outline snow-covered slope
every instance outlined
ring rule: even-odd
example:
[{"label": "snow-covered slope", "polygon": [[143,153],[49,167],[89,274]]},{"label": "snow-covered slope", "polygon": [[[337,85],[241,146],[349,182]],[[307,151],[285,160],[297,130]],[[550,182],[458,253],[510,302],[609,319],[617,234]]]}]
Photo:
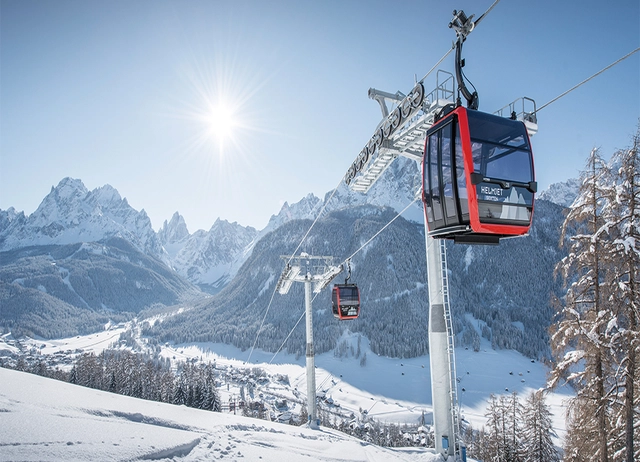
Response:
[{"label": "snow-covered slope", "polygon": [[399,449],[381,448],[326,428],[315,430],[242,417],[141,400],[80,387],[20,372],[0,368],[0,413],[2,417],[2,430],[0,434],[0,461],[25,460],[53,461],[68,460],[84,461],[107,460],[174,460],[178,457],[184,461],[226,460],[267,461],[277,462],[299,460],[338,461],[415,461],[434,462],[440,459],[431,450],[415,448]]},{"label": "snow-covered slope", "polygon": [[[174,364],[184,361],[201,361],[214,363],[217,372],[218,390],[222,404],[247,394],[264,404],[273,418],[279,414],[277,400],[286,399],[288,412],[298,415],[305,402],[306,378],[304,357],[281,353],[276,355],[256,349],[248,360],[248,352],[226,345],[209,343],[171,344],[154,347],[142,337],[135,323],[126,323],[91,335],[48,341],[23,339],[18,342],[6,335],[0,337],[0,357],[23,353],[32,356],[27,362],[53,359],[59,364],[71,364],[63,358],[86,350],[98,354],[105,349],[118,347],[117,337],[128,331],[141,351],[154,351]],[[429,355],[407,359],[386,358],[372,353],[367,338],[347,331],[340,339],[341,347],[332,352],[316,356],[316,380],[321,409],[333,411],[343,416],[351,415],[354,423],[373,422],[416,425],[424,418],[428,426],[431,420],[431,401]],[[531,360],[512,350],[493,350],[488,340],[482,339],[478,350],[456,348],[458,380],[458,392],[464,420],[477,430],[486,425],[485,411],[490,395],[508,395],[516,391],[522,401],[531,391],[545,387],[547,368],[543,363]],[[564,422],[566,389],[545,394],[552,413],[556,444],[560,445],[565,432]],[[174,420],[139,410],[108,407],[114,419],[128,425],[127,417],[116,413],[140,414],[139,423],[151,424],[153,419]],[[247,393],[247,377],[257,371],[266,371],[267,380],[254,383],[255,389]],[[269,429],[271,424],[262,420],[250,420],[244,425]],[[287,434],[293,427],[283,425],[274,428]],[[174,421],[174,424],[195,427],[193,422]],[[0,389],[0,410],[5,408],[2,388]],[[478,329],[483,323],[468,317]],[[417,460],[410,457],[418,453],[408,452],[410,456],[403,460]],[[165,314],[155,317],[161,323]],[[287,377],[284,382],[276,377]],[[91,396],[100,396],[94,390]],[[73,406],[84,408],[82,403]],[[5,442],[0,435],[0,445]],[[181,407],[179,412],[188,412]],[[164,405],[149,404],[155,407]]]}]

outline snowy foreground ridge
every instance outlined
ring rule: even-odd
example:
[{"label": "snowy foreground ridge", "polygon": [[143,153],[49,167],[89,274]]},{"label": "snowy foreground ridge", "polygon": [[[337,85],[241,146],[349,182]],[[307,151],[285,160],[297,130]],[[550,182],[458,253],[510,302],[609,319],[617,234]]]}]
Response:
[{"label": "snowy foreground ridge", "polygon": [[177,460],[186,461],[229,460],[256,461],[419,461],[434,462],[440,460],[430,449],[412,448],[382,448],[329,429],[314,430],[232,415],[211,412],[126,397],[77,386],[21,372],[0,368],[0,461],[32,460],[45,461]]}]

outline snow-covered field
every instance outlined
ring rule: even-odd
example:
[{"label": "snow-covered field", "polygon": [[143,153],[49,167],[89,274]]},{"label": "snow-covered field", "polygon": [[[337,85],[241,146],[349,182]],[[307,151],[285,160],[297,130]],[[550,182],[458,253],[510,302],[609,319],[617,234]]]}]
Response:
[{"label": "snow-covered field", "polygon": [[[185,460],[210,460],[222,456],[248,460],[270,460],[278,457],[282,460],[430,460],[433,454],[428,451],[382,449],[325,428],[318,431],[283,424],[132,399],[81,388],[36,377],[25,379],[22,374],[0,369],[0,460],[53,460],[67,453],[64,459],[97,460],[151,458],[168,458],[180,453],[189,454]],[[352,356],[338,358],[332,353],[317,355],[315,360],[317,393],[331,403],[322,407],[343,416],[367,416],[383,423],[418,424],[424,415],[426,424],[432,423],[429,357],[398,359],[377,356],[371,351],[367,339],[361,338],[361,355],[367,354],[366,365],[360,366],[360,359]],[[256,392],[269,405],[277,399],[286,399],[291,413],[298,414],[306,401],[306,382],[305,359],[282,353],[277,355],[257,350],[250,354],[229,345],[209,344],[163,345],[161,355],[175,361],[195,358],[214,363],[221,374],[220,394],[223,403],[239,399],[243,392],[241,382],[229,378],[233,372],[259,367],[272,376],[288,376],[289,384],[273,380],[260,384]],[[457,348],[457,372],[463,417],[478,430],[486,423],[485,408],[490,395],[517,392],[523,400],[529,392],[544,387],[548,370],[544,365],[509,350],[494,351],[484,338],[479,352]],[[99,352],[114,345],[120,334],[132,325],[110,326],[103,332],[61,340],[28,340],[26,346],[47,355],[84,351]],[[564,401],[568,396],[561,393],[549,393],[546,400],[553,413],[558,446],[564,434]],[[356,348],[358,335],[352,334],[343,337]],[[16,349],[0,339],[0,350]],[[85,454],[100,454],[97,458],[86,458]],[[279,413],[272,405],[271,417]],[[137,341],[144,347],[144,339],[137,337]]]},{"label": "snow-covered field", "polygon": [[217,460],[282,462],[287,461],[417,461],[434,462],[439,459],[430,449],[410,448],[391,449],[378,447],[329,429],[314,430],[228,414],[210,412],[131,398],[81,387],[21,372],[0,368],[0,460],[78,461],[167,460],[200,461]]}]

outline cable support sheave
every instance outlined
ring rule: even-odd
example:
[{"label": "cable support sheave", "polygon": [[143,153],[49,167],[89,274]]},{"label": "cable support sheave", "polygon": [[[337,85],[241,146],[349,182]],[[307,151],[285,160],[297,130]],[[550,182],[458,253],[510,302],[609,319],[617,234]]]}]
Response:
[{"label": "cable support sheave", "polygon": [[[453,43],[449,50],[443,55],[440,59],[418,82],[420,83],[424,83],[424,80],[444,61],[455,48],[455,43]],[[479,18],[475,22],[473,27],[477,26],[480,21],[495,7],[500,0],[496,0]]]}]

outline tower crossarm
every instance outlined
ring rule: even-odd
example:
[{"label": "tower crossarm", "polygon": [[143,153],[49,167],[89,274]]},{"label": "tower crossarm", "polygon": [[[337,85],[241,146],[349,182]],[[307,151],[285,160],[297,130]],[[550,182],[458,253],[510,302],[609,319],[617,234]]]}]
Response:
[{"label": "tower crossarm", "polygon": [[276,288],[280,294],[287,294],[293,282],[304,282],[311,281],[314,285],[314,293],[318,293],[328,285],[342,270],[342,265],[337,266],[333,265],[333,256],[313,256],[303,253],[298,256],[281,256],[287,263],[278,281]]}]

